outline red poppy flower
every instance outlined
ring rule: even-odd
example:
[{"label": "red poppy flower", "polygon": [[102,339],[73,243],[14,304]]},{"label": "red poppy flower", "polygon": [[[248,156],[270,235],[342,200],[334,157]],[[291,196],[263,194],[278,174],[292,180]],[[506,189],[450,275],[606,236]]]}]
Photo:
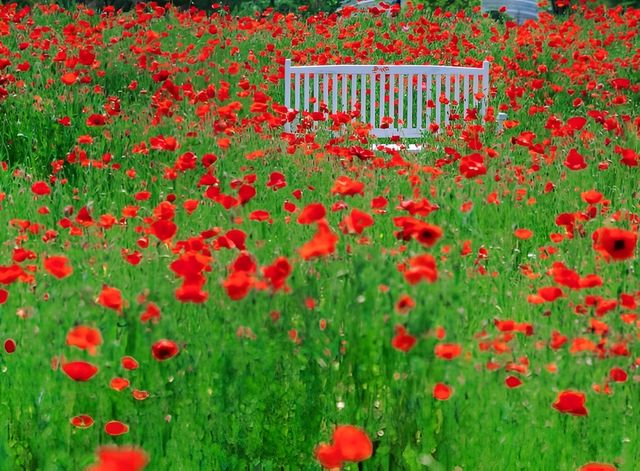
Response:
[{"label": "red poppy flower", "polygon": [[4,348],[7,353],[10,354],[14,353],[16,349],[16,342],[12,339],[10,338],[5,340],[4,344]]},{"label": "red poppy flower", "polygon": [[279,190],[278,189],[286,187],[287,185],[285,177],[282,173],[275,171],[270,174],[269,179],[266,185],[267,187],[271,188],[275,191]]},{"label": "red poppy flower", "polygon": [[92,417],[88,415],[80,415],[73,417],[70,419],[70,423],[74,426],[78,428],[82,428],[82,429],[91,427],[93,425],[94,421]]},{"label": "red poppy flower", "polygon": [[600,202],[604,198],[603,194],[595,190],[589,190],[581,193],[581,199],[585,202],[589,204],[596,204]]},{"label": "red poppy flower", "polygon": [[133,397],[137,400],[141,401],[146,399],[149,397],[149,393],[146,391],[134,389],[132,392]]},{"label": "red poppy flower", "polygon": [[177,231],[177,225],[173,221],[169,220],[162,219],[151,224],[150,229],[150,233],[154,235],[163,242],[167,242],[171,240]]},{"label": "red poppy flower", "polygon": [[179,349],[178,345],[174,342],[170,340],[163,339],[156,342],[152,345],[152,354],[155,359],[159,361],[164,361],[169,359],[175,356],[179,353]]},{"label": "red poppy flower", "polygon": [[118,378],[113,378],[110,382],[110,387],[115,390],[117,391],[121,391],[129,387],[130,383],[129,380],[125,379],[126,378],[116,377]]},{"label": "red poppy flower", "polygon": [[332,439],[335,448],[344,461],[359,462],[370,458],[373,452],[373,446],[371,441],[365,431],[357,427],[350,425],[342,425],[335,428]]},{"label": "red poppy flower", "polygon": [[135,192],[134,199],[137,201],[145,201],[151,198],[151,192],[144,190],[146,191],[140,191],[136,193]]},{"label": "red poppy flower", "polygon": [[65,278],[66,277],[73,273],[73,268],[69,265],[69,261],[67,257],[63,256],[54,256],[50,257],[46,257],[44,260],[44,269],[52,275],[59,279]]},{"label": "red poppy flower", "polygon": [[77,80],[77,76],[75,73],[71,72],[67,72],[61,76],[61,81],[66,85],[73,85]]},{"label": "red poppy flower", "polygon": [[177,140],[173,137],[169,136],[165,137],[165,136],[160,135],[155,137],[151,137],[149,141],[152,149],[156,150],[160,150],[175,151],[179,146]]},{"label": "red poppy flower", "polygon": [[96,56],[93,52],[87,49],[80,49],[79,52],[78,57],[80,64],[87,66],[89,66],[93,64],[95,60]]},{"label": "red poppy flower", "polygon": [[256,210],[252,212],[251,212],[249,216],[249,220],[261,222],[267,221],[271,224],[273,220],[269,211],[263,210]]},{"label": "red poppy flower", "polygon": [[414,346],[417,340],[415,336],[409,334],[406,330],[401,324],[395,327],[396,334],[392,340],[392,346],[396,349],[401,351],[406,352],[410,351]]},{"label": "red poppy flower", "polygon": [[9,292],[1,288],[0,289],[0,305],[5,304],[8,298],[9,294]]},{"label": "red poppy flower", "polygon": [[333,445],[323,443],[318,445],[314,453],[316,458],[324,468],[331,469],[337,468],[341,468],[343,460],[337,447]]},{"label": "red poppy flower", "polygon": [[203,291],[202,288],[206,281],[202,275],[194,278],[186,278],[181,286],[175,292],[176,299],[182,302],[204,303],[208,298],[208,292]]},{"label": "red poppy flower", "polygon": [[91,114],[87,119],[85,123],[88,127],[102,126],[106,124],[106,116],[98,114]]},{"label": "red poppy flower", "polygon": [[139,364],[133,357],[129,356],[124,356],[121,360],[121,364],[124,369],[129,370],[134,370],[138,368]]},{"label": "red poppy flower", "polygon": [[87,350],[90,355],[96,355],[96,348],[102,344],[103,342],[100,330],[84,326],[78,326],[70,330],[66,338],[66,344],[72,346],[85,350]]},{"label": "red poppy flower", "polygon": [[364,212],[354,208],[351,212],[351,214],[345,217],[339,226],[344,234],[362,234],[363,230],[367,227],[373,226],[374,222],[373,217]]},{"label": "red poppy flower", "polygon": [[457,344],[437,344],[434,349],[434,352],[437,357],[447,360],[451,360],[455,358],[460,355],[462,351],[462,347]]},{"label": "red poppy flower", "polygon": [[329,255],[335,252],[335,248],[339,238],[331,229],[327,223],[323,220],[317,223],[317,231],[312,240],[303,245],[299,250],[301,257],[305,260]]},{"label": "red poppy flower", "polygon": [[453,392],[452,388],[445,384],[441,383],[437,383],[433,389],[433,397],[439,400],[448,400],[451,396]]},{"label": "red poppy flower", "polygon": [[519,239],[524,240],[531,238],[533,236],[533,232],[531,230],[523,228],[519,228],[514,231],[514,233],[515,237]]},{"label": "red poppy flower", "polygon": [[287,258],[283,256],[276,259],[271,265],[262,268],[262,272],[272,290],[275,292],[281,289],[287,289],[286,282],[287,277],[291,274],[292,268]]},{"label": "red poppy flower", "polygon": [[515,376],[508,376],[505,380],[505,385],[509,388],[513,389],[518,387],[522,385],[522,381],[519,378]]},{"label": "red poppy flower", "polygon": [[636,247],[638,238],[638,233],[621,229],[604,227],[597,229],[592,235],[593,243],[593,248],[604,256],[608,260],[612,259],[618,261],[633,258]]},{"label": "red poppy flower", "polygon": [[32,183],[31,189],[32,193],[39,196],[49,195],[51,193],[51,189],[47,183],[43,181],[38,181],[33,184]]},{"label": "red poppy flower", "polygon": [[255,189],[252,185],[244,184],[239,188],[238,193],[238,200],[241,205],[245,205],[248,202],[255,197],[256,193],[257,193]]},{"label": "red poppy flower", "polygon": [[628,377],[628,375],[626,371],[618,367],[615,367],[610,370],[609,376],[612,381],[617,382],[626,382]]},{"label": "red poppy flower", "polygon": [[395,233],[396,238],[407,241],[414,239],[426,247],[431,247],[443,236],[443,230],[438,226],[426,223],[418,219],[411,217],[402,216],[393,218],[394,225],[401,228],[402,230]]},{"label": "red poppy flower", "polygon": [[76,381],[83,382],[90,380],[98,371],[97,367],[89,363],[82,361],[75,361],[67,363],[63,363],[62,368],[63,372],[72,379]]},{"label": "red poppy flower", "polygon": [[250,291],[254,283],[253,277],[247,271],[234,271],[223,281],[222,285],[230,299],[235,300],[244,299]]},{"label": "red poppy flower", "polygon": [[568,154],[566,159],[563,164],[568,168],[572,170],[581,170],[587,167],[586,163],[583,156],[578,153],[576,149],[571,149]]},{"label": "red poppy flower", "polygon": [[149,302],[146,307],[145,311],[141,315],[139,320],[143,323],[150,321],[156,325],[159,321],[161,316],[161,312],[158,306],[154,302]]},{"label": "red poppy flower", "polygon": [[85,471],[142,471],[148,463],[149,459],[145,452],[140,449],[129,446],[118,447],[114,446],[104,446],[98,449],[98,456],[99,462],[90,467]]},{"label": "red poppy flower", "polygon": [[588,463],[580,467],[578,471],[616,471],[617,469],[614,465],[599,463],[595,463],[591,462],[593,463]]},{"label": "red poppy flower", "polygon": [[588,120],[584,117],[580,116],[575,116],[577,117],[572,117],[567,120],[567,125],[569,125],[572,129],[577,131],[582,129]]},{"label": "red poppy flower", "polygon": [[405,280],[412,285],[416,284],[423,280],[425,280],[430,283],[434,283],[438,277],[438,272],[435,259],[431,254],[425,254],[424,255],[416,256],[408,260],[409,268],[402,267]]},{"label": "red poppy flower", "polygon": [[106,286],[108,285],[103,285],[102,291],[98,297],[97,302],[101,305],[105,307],[117,311],[120,315],[122,312],[123,304],[123,300],[121,292],[116,288]]},{"label": "red poppy flower", "polygon": [[575,391],[567,390],[559,393],[556,400],[551,406],[560,412],[578,416],[584,416],[588,415],[588,411],[585,406],[586,396],[584,393]]},{"label": "red poppy flower", "polygon": [[475,178],[473,177],[484,175],[488,172],[484,164],[484,157],[478,153],[474,153],[469,155],[462,157],[459,162],[459,171],[461,175],[468,179]]},{"label": "red poppy flower", "polygon": [[538,294],[544,301],[548,302],[552,302],[559,298],[563,296],[563,292],[560,288],[553,286],[543,287],[538,290]]},{"label": "red poppy flower", "polygon": [[403,315],[407,314],[414,308],[416,304],[412,297],[407,294],[402,294],[398,300],[395,305],[395,309],[396,313]]},{"label": "red poppy flower", "polygon": [[22,280],[27,275],[19,265],[15,264],[8,266],[0,266],[0,283],[7,285],[14,283],[18,280]]},{"label": "red poppy flower", "polygon": [[189,216],[190,215],[197,209],[197,208],[199,204],[199,200],[190,199],[183,201],[183,207]]},{"label": "red poppy flower", "polygon": [[75,219],[77,223],[85,227],[91,227],[95,222],[93,219],[89,210],[85,205],[79,210]]},{"label": "red poppy flower", "polygon": [[297,222],[300,224],[310,224],[318,221],[322,219],[326,216],[326,210],[324,206],[320,203],[311,203],[304,208],[298,217]]},{"label": "red poppy flower", "polygon": [[363,183],[353,180],[346,176],[339,176],[336,180],[331,190],[332,194],[338,194],[344,196],[353,196],[357,194],[363,195],[364,185]]},{"label": "red poppy flower", "polygon": [[116,420],[106,422],[104,429],[106,433],[112,436],[116,436],[121,435],[127,433],[129,429],[128,425]]}]

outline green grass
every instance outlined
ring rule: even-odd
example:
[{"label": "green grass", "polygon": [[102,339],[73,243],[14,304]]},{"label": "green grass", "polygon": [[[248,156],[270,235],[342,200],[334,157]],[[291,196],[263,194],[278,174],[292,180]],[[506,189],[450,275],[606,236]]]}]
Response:
[{"label": "green grass", "polygon": [[[219,12],[208,18],[168,10],[164,16],[150,8],[114,16],[40,9],[12,23],[12,6],[2,5],[0,15],[9,32],[0,38],[0,56],[11,61],[0,73],[0,84],[9,94],[0,101],[0,160],[8,164],[0,174],[0,227],[5,227],[0,265],[9,266],[18,246],[36,256],[18,263],[35,281],[4,286],[10,297],[0,308],[0,340],[16,339],[17,351],[0,357],[0,469],[67,470],[89,467],[99,444],[136,444],[150,455],[149,469],[320,469],[312,454],[317,443],[329,441],[336,423],[362,426],[374,442],[375,454],[361,465],[347,464],[346,469],[573,470],[590,461],[615,464],[620,470],[634,470],[640,460],[637,408],[637,325],[623,322],[619,315],[638,309],[618,306],[603,317],[573,312],[590,294],[620,301],[622,292],[640,298],[637,258],[607,264],[592,248],[591,233],[606,225],[638,232],[638,168],[621,164],[616,146],[640,152],[636,11],[580,10],[562,22],[551,19],[519,28],[475,15],[467,19],[425,16],[406,7],[401,17],[338,17],[238,19]],[[459,132],[429,139],[435,151],[403,156],[402,165],[385,165],[392,157],[377,152],[378,161],[347,160],[338,151],[359,144],[348,133],[328,148],[329,133],[304,136],[293,145],[282,138],[282,128],[249,111],[256,90],[282,102],[281,61],[297,54],[308,64],[351,57],[359,63],[464,63],[464,58],[493,58],[491,106],[504,106],[517,125],[496,136],[491,123],[480,137],[484,151],[494,149],[496,157],[486,157],[487,175],[468,180],[459,176],[458,162],[445,163],[445,146],[470,155]],[[222,285],[240,251],[216,247],[211,237],[204,242],[213,260],[204,289],[210,295],[204,304],[182,303],[174,295],[181,282],[168,267],[179,255],[179,243],[218,227],[221,235],[234,228],[246,232],[246,251],[261,269],[284,255],[292,265],[288,291],[253,290],[241,300],[230,300]],[[328,224],[340,237],[334,254],[304,262],[297,251],[316,234],[315,225],[303,226],[282,207],[287,200],[301,208],[315,201],[325,204]],[[401,200],[426,198],[440,208],[423,219],[442,228],[445,236],[432,248],[396,239],[393,218],[410,214],[398,207]],[[547,272],[557,260],[583,275],[598,273],[604,285],[578,292],[562,286],[566,297],[541,305],[527,303],[527,296],[555,283]],[[202,156],[211,152],[219,158],[211,168],[222,193],[237,196],[236,181],[255,174],[256,198],[228,210],[204,195]],[[150,235],[147,249],[137,245],[157,207],[170,194],[175,195],[177,233],[168,245]],[[580,193],[595,188],[610,202],[591,219],[578,222],[574,237],[555,244],[548,235],[565,231],[554,222],[559,214],[588,212]],[[438,282],[408,285],[397,265],[426,252],[437,258]],[[77,324],[99,328],[104,340],[95,357],[65,344],[67,332]],[[505,353],[481,350],[480,342],[502,339],[494,319],[532,323],[534,335],[514,334]],[[101,371],[87,383],[76,383],[50,365],[53,357],[93,362]],[[559,391],[569,389],[586,392],[589,416],[576,418],[551,408]],[[590,138],[556,135],[545,126],[551,114],[562,120],[585,115]],[[96,220],[108,213],[122,221],[107,230],[94,225],[72,234],[61,219],[73,220],[84,205]],[[342,235],[338,224],[354,207],[373,215],[375,223],[360,235]],[[104,284],[120,289],[126,302],[121,316],[95,302]],[[109,96],[118,98],[122,112],[100,128],[85,125],[88,115],[101,112]],[[75,270],[60,281],[42,269],[44,256],[65,255]],[[331,193],[336,178],[344,174],[365,184],[364,194],[344,198]],[[163,363],[151,356],[151,344],[162,337],[178,342],[181,354]],[[53,160],[65,161],[49,196],[34,197],[30,189],[35,180],[49,180]],[[53,61],[61,49],[71,58],[90,43],[98,61],[91,66]],[[199,157],[198,166],[168,180],[166,171],[187,150]],[[179,150],[133,151],[158,134],[177,138]],[[157,325],[140,323],[141,295],[159,305],[163,316]],[[597,394],[591,386],[605,383],[614,365],[629,372],[627,383],[611,383],[612,394]],[[390,344],[399,323],[419,340],[407,354]],[[433,349],[440,342],[459,343],[464,352],[450,362],[436,357]],[[604,353],[568,351],[572,340],[581,337],[604,343]],[[624,128],[618,135],[585,113],[607,110]],[[585,157],[588,168],[574,172],[562,164],[572,147]],[[523,131],[531,131],[544,150],[537,154],[513,142]],[[131,429],[122,437],[111,437],[102,430],[108,420],[124,421]],[[112,156],[105,168],[66,162],[69,151],[93,161]],[[404,292],[417,302],[409,315],[397,315],[393,305]],[[59,78],[70,69],[91,78],[91,84],[64,85]],[[166,69],[181,98],[167,92],[152,76]],[[441,381],[455,390],[448,401],[434,400],[431,389]],[[274,170],[286,175],[287,187],[274,191],[265,185]],[[87,430],[73,428],[70,417],[90,414],[96,423]],[[558,351],[547,346],[554,329],[570,338]],[[122,258],[122,249],[142,252],[142,263],[133,267]],[[108,386],[116,375],[130,379],[131,387],[119,393]],[[137,358],[141,368],[128,373],[119,364],[125,354]],[[375,214],[370,201],[379,195],[388,198],[387,212]],[[607,336],[589,331],[592,317],[609,325]],[[269,210],[273,224],[248,219],[254,210]],[[629,356],[614,356],[606,349],[619,341],[627,345]],[[520,376],[523,386],[509,390],[503,382],[508,375]],[[633,88],[615,91],[611,79],[629,78]],[[533,230],[533,238],[519,241],[512,233],[517,227]],[[526,373],[506,372],[506,364],[529,362]],[[201,201],[191,216],[181,206],[187,198]],[[144,402],[132,398],[133,387],[151,393]],[[124,220],[123,208],[138,205],[138,216]],[[541,277],[529,280],[520,270],[525,263]],[[221,108],[237,100],[243,109],[226,114]],[[471,240],[472,254],[459,255],[465,240]],[[349,207],[346,211],[330,211],[340,199]],[[261,160],[244,158],[259,149],[266,154]],[[240,95],[243,76],[249,82],[249,95]],[[136,202],[135,193],[149,191],[150,199]],[[77,144],[82,135],[93,136],[93,144]],[[447,329],[444,341],[435,337],[438,326]],[[29,221],[29,228],[20,232],[15,220]],[[611,104],[616,95],[626,95],[626,104]],[[70,128],[57,123],[64,115],[72,118]],[[240,328],[249,328],[256,336],[237,336]],[[200,118],[197,109],[206,103],[211,110]],[[484,367],[489,360],[501,365],[495,372]],[[544,79],[541,90],[531,87],[535,78]],[[222,71],[237,61],[239,73]],[[460,211],[468,200],[474,203],[471,212]],[[229,148],[219,146],[222,137],[230,138]],[[500,204],[486,202],[494,191]],[[540,113],[529,114],[531,106],[544,107]],[[486,259],[478,257],[480,247],[489,251]],[[43,241],[49,229],[58,235]],[[16,67],[28,61],[28,72]],[[574,108],[577,95],[585,102]]]}]

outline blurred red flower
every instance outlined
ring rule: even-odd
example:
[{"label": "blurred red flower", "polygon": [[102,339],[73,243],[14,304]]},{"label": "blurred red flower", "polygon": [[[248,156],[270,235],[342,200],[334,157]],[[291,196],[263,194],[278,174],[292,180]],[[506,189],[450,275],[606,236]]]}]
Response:
[{"label": "blurred red flower", "polygon": [[[129,431],[128,425],[122,422],[115,420],[106,423],[104,429],[107,434],[113,436],[123,435]],[[119,471],[122,468],[118,468]]]},{"label": "blurred red flower", "polygon": [[152,354],[155,359],[159,361],[164,361],[169,359],[173,357],[179,353],[179,349],[178,345],[174,342],[170,340],[163,339],[156,342],[152,345]]},{"label": "blurred red flower", "polygon": [[433,389],[433,395],[435,399],[442,400],[448,400],[451,396],[453,391],[452,388],[445,384],[441,383],[437,383]]},{"label": "blurred red flower", "polygon": [[559,393],[556,400],[551,406],[560,412],[578,416],[584,416],[588,415],[588,411],[585,406],[586,396],[584,393],[575,391],[567,390]]},{"label": "blurred red flower", "polygon": [[91,416],[87,415],[80,415],[73,417],[70,419],[70,423],[77,428],[88,428],[92,426],[94,422],[93,418]]},{"label": "blurred red flower", "polygon": [[638,238],[638,233],[616,228],[610,228],[604,227],[598,229],[592,234],[593,244],[593,248],[604,256],[606,260],[614,260],[618,261],[633,258],[636,247]]},{"label": "blurred red flower", "polygon": [[82,361],[74,361],[62,364],[62,369],[65,374],[75,381],[82,382],[90,380],[94,375],[98,373],[98,368],[90,363]]},{"label": "blurred red flower", "polygon": [[103,285],[102,291],[97,299],[97,303],[105,307],[116,311],[120,314],[122,314],[123,303],[123,299],[121,293],[117,288],[109,287],[107,285]]},{"label": "blurred red flower", "polygon": [[69,264],[69,259],[65,256],[54,256],[50,257],[46,257],[44,260],[44,269],[52,275],[59,279],[63,279],[73,273],[73,268]]},{"label": "blurred red flower", "polygon": [[103,343],[103,340],[100,331],[97,329],[85,326],[76,326],[68,332],[66,339],[66,345],[74,346],[80,349],[87,350],[90,355],[96,355],[96,348]]}]

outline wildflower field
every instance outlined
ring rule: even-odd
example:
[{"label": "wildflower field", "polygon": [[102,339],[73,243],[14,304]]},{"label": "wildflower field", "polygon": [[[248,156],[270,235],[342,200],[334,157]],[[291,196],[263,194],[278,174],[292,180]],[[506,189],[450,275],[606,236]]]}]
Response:
[{"label": "wildflower field", "polygon": [[[407,3],[396,16],[382,8],[311,16],[271,12],[239,18],[218,7],[209,14],[150,3],[125,12],[77,7],[0,5],[0,415],[0,470],[288,470],[336,468],[351,470],[640,470],[640,280],[637,243],[640,214],[640,11],[577,2],[567,15],[521,24],[480,14],[429,11]],[[372,150],[373,140],[354,112],[307,115],[295,133],[286,133],[283,125],[295,115],[283,105],[285,58],[295,64],[437,64],[476,66],[491,61],[489,107],[483,119],[473,110],[421,138],[422,152]],[[499,111],[509,115],[501,131],[495,122]]]}]

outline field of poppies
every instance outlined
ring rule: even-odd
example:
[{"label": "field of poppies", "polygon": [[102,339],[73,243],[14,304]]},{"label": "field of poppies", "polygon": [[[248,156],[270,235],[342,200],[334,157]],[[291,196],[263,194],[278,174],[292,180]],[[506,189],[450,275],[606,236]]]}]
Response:
[{"label": "field of poppies", "polygon": [[[640,278],[637,254],[640,202],[640,12],[576,2],[568,15],[520,25],[474,12],[427,11],[408,2],[397,16],[381,8],[310,16],[267,11],[254,17],[237,17],[214,5],[213,14],[142,3],[128,13],[77,7],[0,5],[0,225],[3,229],[0,264],[0,470],[256,470],[336,468],[374,470],[637,470],[640,462]],[[350,63],[472,65],[491,60],[490,110],[482,120],[472,110],[435,134],[425,135],[423,152],[373,151],[367,128],[354,120],[358,113],[314,114],[319,123],[296,133],[284,133],[284,123],[295,115],[283,106],[284,60],[299,64]],[[497,112],[508,113],[503,132],[496,129]]]}]

